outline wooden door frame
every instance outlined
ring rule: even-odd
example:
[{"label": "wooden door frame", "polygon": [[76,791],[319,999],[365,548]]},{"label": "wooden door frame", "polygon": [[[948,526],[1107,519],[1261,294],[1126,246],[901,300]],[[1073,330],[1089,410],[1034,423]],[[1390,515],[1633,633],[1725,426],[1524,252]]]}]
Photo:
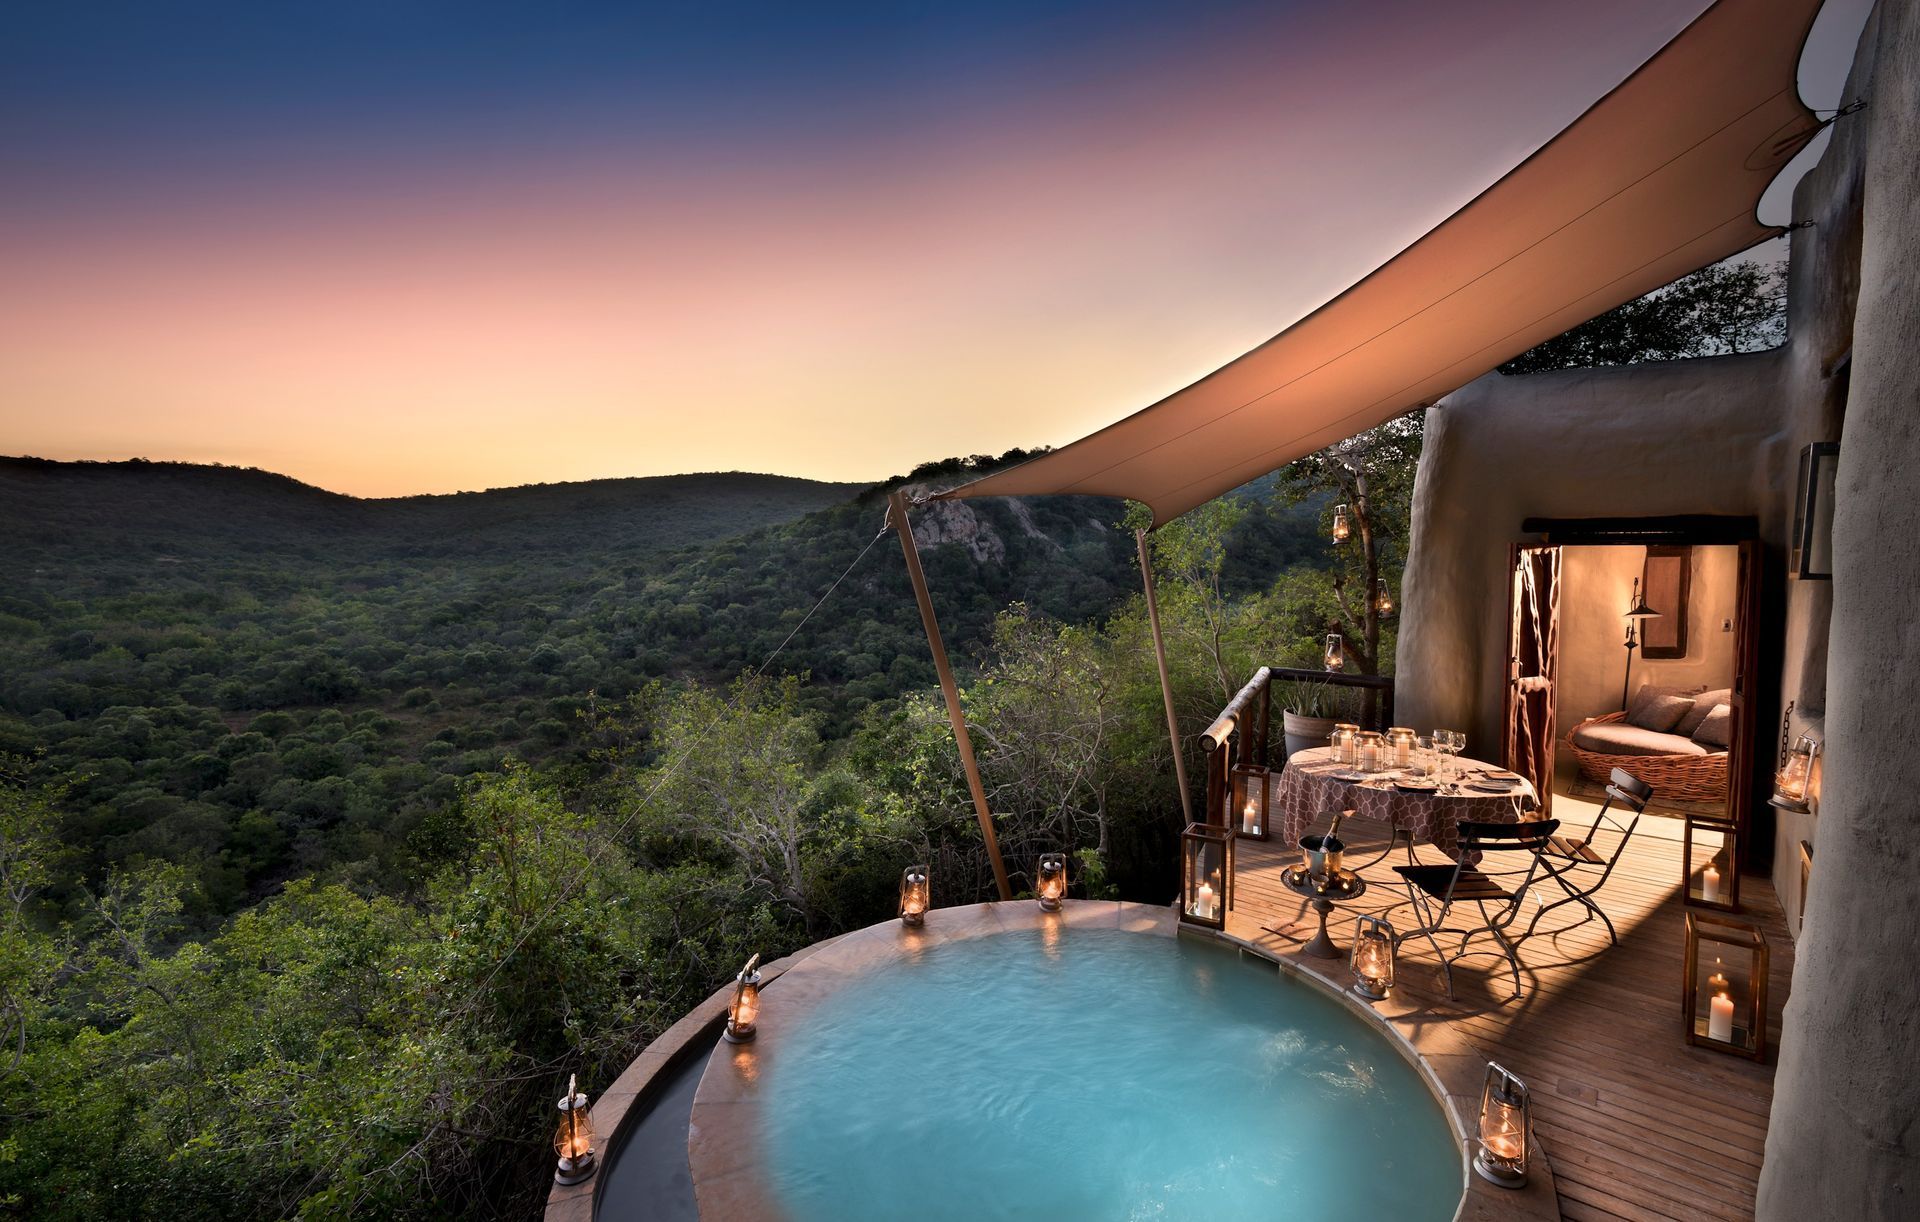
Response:
[{"label": "wooden door frame", "polygon": [[1749,560],[1741,586],[1735,591],[1736,631],[1744,631],[1743,648],[1736,649],[1734,686],[1739,694],[1735,732],[1742,746],[1730,749],[1727,814],[1738,822],[1741,867],[1750,873],[1771,866],[1772,828],[1755,829],[1755,815],[1764,813],[1764,803],[1756,807],[1753,795],[1764,791],[1763,773],[1770,778],[1772,768],[1758,742],[1757,727],[1778,717],[1779,688],[1761,683],[1766,659],[1780,660],[1783,655],[1784,607],[1784,556],[1761,540],[1758,519],[1751,516],[1671,515],[1650,517],[1526,518],[1521,530],[1531,538],[1518,546],[1736,546]]},{"label": "wooden door frame", "polygon": [[[1516,543],[1509,546],[1508,587],[1508,644],[1503,691],[1501,766],[1526,775],[1535,783],[1541,816],[1551,818],[1557,765],[1557,721],[1560,573],[1560,549],[1557,545]],[[1516,732],[1521,708],[1519,643],[1521,635],[1523,587],[1529,586],[1534,569],[1533,552],[1553,551],[1552,574],[1545,617],[1547,636],[1539,643],[1542,648],[1540,669],[1547,679],[1543,733],[1533,750],[1544,755],[1544,767],[1538,777],[1531,774],[1536,771],[1515,758]]]}]

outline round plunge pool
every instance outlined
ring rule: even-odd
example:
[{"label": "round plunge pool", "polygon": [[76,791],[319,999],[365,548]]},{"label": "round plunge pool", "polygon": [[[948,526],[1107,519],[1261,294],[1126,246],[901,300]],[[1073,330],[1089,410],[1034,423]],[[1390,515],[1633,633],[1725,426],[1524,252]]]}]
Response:
[{"label": "round plunge pool", "polygon": [[[1452,1219],[1463,1192],[1462,1154],[1428,1083],[1373,1026],[1321,989],[1209,941],[1053,921],[974,936],[916,939],[911,949],[882,956],[824,954],[816,972],[798,969],[766,992],[760,1039],[744,1054],[721,1048],[707,1077],[748,1069],[754,1117],[755,1177],[772,1213],[802,1222],[1008,1218],[1117,1219],[1391,1218],[1401,1222]],[[857,936],[882,941],[902,936],[878,929]],[[788,988],[803,975],[815,976],[812,988]]]}]

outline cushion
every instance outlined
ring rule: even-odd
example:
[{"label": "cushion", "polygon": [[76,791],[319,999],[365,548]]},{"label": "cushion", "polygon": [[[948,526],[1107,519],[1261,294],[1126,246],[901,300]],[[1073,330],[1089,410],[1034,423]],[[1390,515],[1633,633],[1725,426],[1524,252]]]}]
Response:
[{"label": "cushion", "polygon": [[1711,753],[1702,744],[1678,735],[1650,731],[1620,721],[1602,724],[1580,726],[1571,735],[1574,744],[1585,750],[1604,754],[1634,756],[1688,755],[1705,755]]},{"label": "cushion", "polygon": [[1679,722],[1689,713],[1695,703],[1690,697],[1667,694],[1656,694],[1644,699],[1637,697],[1627,714],[1626,723],[1634,727],[1658,733],[1671,733]]},{"label": "cushion", "polygon": [[1692,741],[1711,749],[1726,750],[1730,747],[1731,728],[1731,708],[1727,702],[1716,703],[1692,735]]},{"label": "cushion", "polygon": [[1624,710],[1628,715],[1628,720],[1632,721],[1634,712],[1646,704],[1661,696],[1670,696],[1692,699],[1704,690],[1704,685],[1689,687],[1643,684],[1636,691]]},{"label": "cushion", "polygon": [[1673,727],[1672,732],[1679,735],[1692,737],[1716,705],[1728,703],[1732,697],[1730,687],[1699,692],[1694,698],[1695,702],[1691,710]]}]

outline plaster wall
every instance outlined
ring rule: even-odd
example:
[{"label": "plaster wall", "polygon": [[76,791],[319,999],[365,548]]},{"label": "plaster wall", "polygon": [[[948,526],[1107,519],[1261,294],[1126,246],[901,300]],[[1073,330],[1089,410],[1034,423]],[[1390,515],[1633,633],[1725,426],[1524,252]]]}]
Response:
[{"label": "plaster wall", "polygon": [[[1787,728],[1825,734],[1814,813],[1780,816],[1774,828],[1774,888],[1798,925],[1798,840],[1814,844],[1813,880],[1786,1014],[1757,1208],[1760,1219],[1920,1217],[1920,976],[1911,965],[1920,937],[1920,791],[1914,786],[1911,744],[1920,740],[1920,624],[1908,609],[1920,584],[1920,126],[1920,4],[1882,0],[1865,28],[1845,97],[1866,99],[1866,110],[1836,122],[1826,155],[1797,187],[1789,276],[1789,341],[1774,353],[1475,381],[1428,411],[1428,443],[1416,484],[1398,660],[1399,702],[1409,724],[1466,724],[1483,752],[1497,749],[1504,680],[1507,551],[1525,518],[1704,513],[1754,515],[1766,550],[1760,655],[1759,757],[1770,760],[1781,729],[1779,709],[1792,703]],[[1799,450],[1815,440],[1841,440],[1832,582],[1783,579]]]},{"label": "plaster wall", "polygon": [[[1620,710],[1626,663],[1624,611],[1631,596],[1632,582],[1642,573],[1645,549],[1635,545],[1564,548],[1562,566],[1558,714],[1561,734],[1583,719]],[[1692,548],[1686,657],[1674,659],[1647,659],[1636,651],[1628,692],[1646,684],[1685,687],[1726,687],[1733,676],[1733,634],[1728,628],[1735,609],[1737,549],[1729,546],[1702,546]]]},{"label": "plaster wall", "polygon": [[1920,626],[1909,610],[1920,581],[1920,499],[1914,495],[1920,455],[1920,5],[1884,0],[1864,36],[1849,94],[1869,99],[1853,131],[1839,132],[1825,160],[1853,166],[1861,191],[1858,296],[1853,316],[1851,387],[1837,485],[1835,556],[1823,706],[1827,757],[1808,911],[1785,1017],[1774,1101],[1756,1207],[1760,1218],[1911,1218],[1920,1213],[1920,980],[1911,963],[1920,935],[1920,841],[1911,745],[1920,734]]},{"label": "plaster wall", "polygon": [[1787,443],[1780,386],[1789,357],[1777,351],[1617,368],[1569,370],[1515,377],[1489,373],[1428,409],[1425,446],[1413,494],[1413,523],[1396,662],[1396,706],[1407,725],[1456,724],[1468,727],[1470,751],[1495,756],[1500,740],[1507,630],[1508,548],[1532,539],[1520,530],[1524,518],[1707,514],[1755,516],[1768,539],[1784,543],[1788,499],[1754,473]]}]

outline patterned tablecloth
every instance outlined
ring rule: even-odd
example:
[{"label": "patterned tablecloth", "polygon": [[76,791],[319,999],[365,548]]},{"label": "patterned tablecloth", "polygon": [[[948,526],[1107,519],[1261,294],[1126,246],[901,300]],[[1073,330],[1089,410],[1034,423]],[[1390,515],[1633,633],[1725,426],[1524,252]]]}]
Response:
[{"label": "patterned tablecloth", "polygon": [[[1295,752],[1278,776],[1271,799],[1279,805],[1281,844],[1292,845],[1309,832],[1325,830],[1336,810],[1351,809],[1359,817],[1388,822],[1454,857],[1457,849],[1457,825],[1460,821],[1513,822],[1533,816],[1539,804],[1533,786],[1523,779],[1514,783],[1510,793],[1495,795],[1462,790],[1437,794],[1406,793],[1394,787],[1397,771],[1381,772],[1362,782],[1341,781],[1331,774],[1349,770],[1334,761],[1331,747]],[[1455,762],[1457,769],[1474,770],[1494,767],[1463,756]]]}]

